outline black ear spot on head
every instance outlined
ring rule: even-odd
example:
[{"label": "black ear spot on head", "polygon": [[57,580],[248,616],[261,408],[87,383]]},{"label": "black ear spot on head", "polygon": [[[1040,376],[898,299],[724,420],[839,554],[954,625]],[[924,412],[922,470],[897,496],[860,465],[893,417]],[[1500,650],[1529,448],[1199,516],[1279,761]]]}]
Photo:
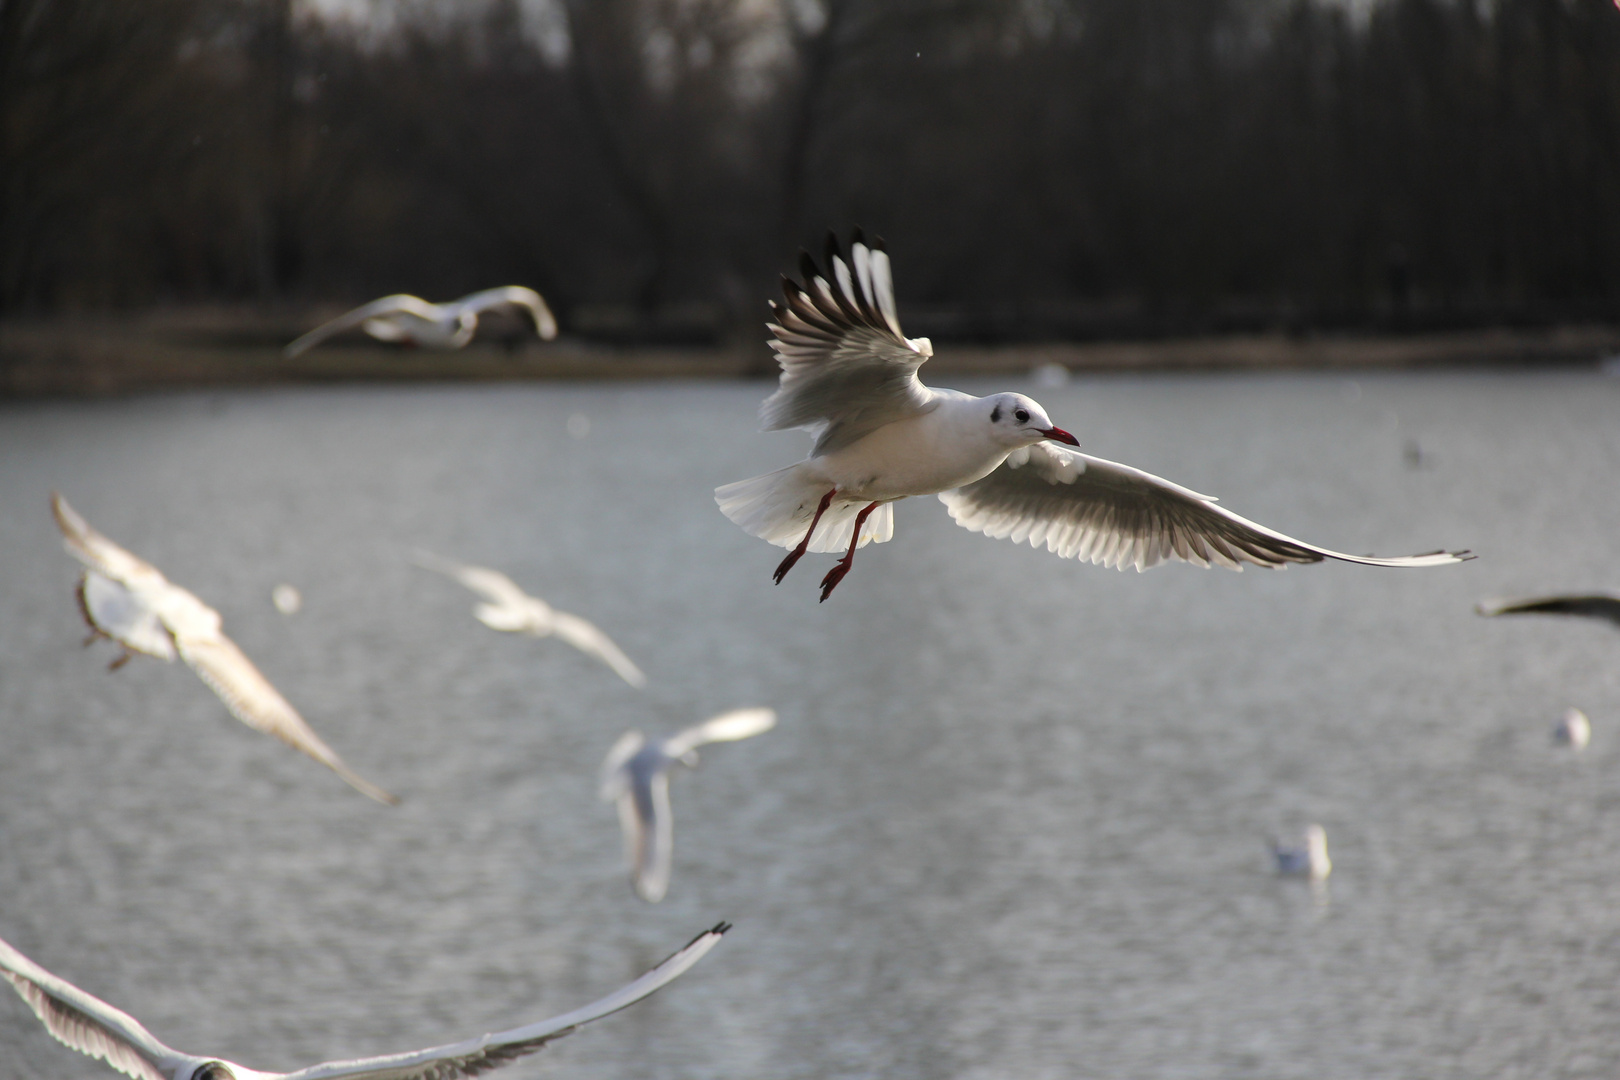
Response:
[{"label": "black ear spot on head", "polygon": [[992,424],[999,422],[1001,412],[999,403],[994,406],[990,417]]},{"label": "black ear spot on head", "polygon": [[1015,411],[1014,415],[1016,420],[1020,423],[1025,423],[1029,421],[1030,415],[1027,410],[1020,408]]}]

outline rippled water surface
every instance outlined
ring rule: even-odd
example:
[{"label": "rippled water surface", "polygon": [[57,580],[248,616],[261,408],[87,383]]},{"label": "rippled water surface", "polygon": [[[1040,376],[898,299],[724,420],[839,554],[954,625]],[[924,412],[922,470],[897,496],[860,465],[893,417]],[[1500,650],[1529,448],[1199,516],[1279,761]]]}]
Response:
[{"label": "rippled water surface", "polygon": [[[1613,1077],[1620,1068],[1620,633],[1598,622],[1474,616],[1481,597],[1620,583],[1620,380],[1565,374],[1096,377],[1041,391],[1013,380],[961,388],[1030,390],[1087,449],[1171,477],[1284,532],[1353,553],[1472,546],[1481,558],[1461,567],[1396,572],[1338,564],[1236,574],[1179,565],[1119,574],[964,532],[932,498],[900,506],[895,541],[865,549],[829,603],[815,603],[827,556],[810,556],[777,588],[769,577],[782,553],[744,535],[715,511],[711,488],[794,461],[806,439],[753,430],[765,383],[286,389],[0,406],[0,934],[45,966],[138,1015],[165,1042],[268,1069],[430,1045],[562,1012],[608,990],[723,917],[737,928],[707,960],[663,994],[498,1075],[534,1078]],[[109,646],[82,649],[73,578],[47,510],[57,488],[97,527],[218,608],[231,635],[357,771],[405,798],[397,810],[374,805],[309,760],[235,722],[187,669],[143,659],[108,674]],[[596,800],[597,765],[625,728],[665,732],[736,705],[778,708],[775,732],[713,749],[673,782],[677,845],[669,899],[648,907],[627,886],[614,811]],[[649,674],[644,693],[559,642],[496,634],[472,619],[470,593],[409,563],[412,547],[503,569],[537,595],[598,622]],[[112,1074],[56,1045],[9,993],[0,1003],[6,1077],[49,1080]],[[1325,892],[1272,876],[1263,838],[1324,824],[1336,867]],[[1550,745],[1549,728],[1570,704],[1592,715],[1593,745],[1580,756]],[[302,612],[280,615],[269,594],[282,581],[302,590]]]}]

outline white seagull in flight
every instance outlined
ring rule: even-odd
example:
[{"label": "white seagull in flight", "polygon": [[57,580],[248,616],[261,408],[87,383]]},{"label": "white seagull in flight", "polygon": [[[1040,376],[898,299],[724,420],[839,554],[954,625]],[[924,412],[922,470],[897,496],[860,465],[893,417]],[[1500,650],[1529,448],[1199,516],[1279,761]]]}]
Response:
[{"label": "white seagull in flight", "polygon": [[77,589],[81,611],[92,632],[86,644],[103,637],[117,642],[124,651],[110,666],[116,670],[137,652],[171,662],[178,656],[212,689],[236,718],[255,730],[272,735],[328,767],[362,793],[384,804],[395,805],[400,800],[354,773],[265,678],[233,641],[222,633],[220,615],[188,591],[169,582],[156,568],[95,531],[59,494],[52,494],[52,508],[67,550],[87,567]]},{"label": "white seagull in flight", "polygon": [[724,713],[663,740],[648,743],[639,731],[626,732],[612,747],[602,765],[600,798],[616,803],[634,888],[642,899],[655,904],[664,897],[670,880],[673,826],[669,797],[669,771],[676,761],[691,767],[698,763],[697,747],[708,743],[739,740],[770,730],[777,723],[775,711],[767,708],[747,708]]},{"label": "white seagull in flight", "polygon": [[716,945],[730,926],[722,922],[640,977],[603,998],[574,1011],[517,1028],[419,1051],[318,1064],[289,1073],[259,1071],[233,1062],[175,1051],[155,1038],[136,1019],[38,966],[0,939],[0,976],[10,982],[56,1040],[93,1058],[104,1060],[115,1070],[138,1080],[439,1080],[476,1076],[532,1053],[590,1023],[636,1003],[680,976]]},{"label": "white seagull in flight", "polygon": [[632,686],[643,687],[646,681],[644,674],[601,630],[583,618],[552,608],[542,600],[527,594],[506,575],[496,570],[454,562],[422,551],[412,554],[417,565],[449,576],[468,589],[485,597],[486,602],[474,606],[474,615],[483,624],[498,631],[519,632],[536,637],[555,636],[583,652],[604,662]]},{"label": "white seagull in flight", "polygon": [[303,335],[285,347],[284,355],[290,359],[339,333],[358,326],[375,339],[438,349],[460,349],[474,337],[480,314],[494,307],[517,306],[528,313],[540,338],[550,341],[558,334],[553,314],[538,292],[523,286],[509,286],[481,291],[446,304],[434,304],[408,294],[395,294],[367,303]]},{"label": "white seagull in flight", "polygon": [[923,385],[916,371],[934,353],[928,338],[905,339],[897,320],[889,259],[880,242],[868,247],[857,229],[848,262],[829,235],[826,276],[807,254],[801,258],[802,285],[784,277],[785,304],[773,303],[772,346],[782,370],[779,389],[761,406],[763,429],[806,428],[817,437],[808,459],[797,465],[715,489],[720,510],[750,534],[791,550],[774,573],[778,583],[806,551],[845,553],[822,581],[823,602],[848,571],[857,547],[893,537],[892,502],[936,492],[958,524],[989,536],[1044,545],[1062,557],[1142,570],[1169,559],[1240,569],[1243,561],[1266,567],[1334,559],[1371,565],[1410,567],[1449,564],[1471,557],[1467,552],[1438,552],[1392,559],[1352,556],[1305,544],[1220,508],[1213,499],[1132,467],[1078,453],[1075,436],[1053,425],[1041,405],[1022,394],[1004,393],[982,398]]}]

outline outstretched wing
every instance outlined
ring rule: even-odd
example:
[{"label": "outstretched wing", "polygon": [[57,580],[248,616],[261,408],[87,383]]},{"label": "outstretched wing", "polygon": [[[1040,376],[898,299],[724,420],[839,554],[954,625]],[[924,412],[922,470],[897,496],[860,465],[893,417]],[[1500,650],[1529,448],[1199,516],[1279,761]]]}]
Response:
[{"label": "outstretched wing", "polygon": [[523,1027],[458,1043],[404,1054],[321,1064],[286,1075],[282,1080],[443,1080],[480,1075],[543,1048],[546,1044],[576,1031],[579,1027],[635,1004],[682,975],[711,950],[731,927],[722,922],[637,979],[583,1008]]},{"label": "outstretched wing", "polygon": [[313,731],[297,712],[230,639],[221,634],[205,638],[177,637],[176,642],[181,657],[216,694],[236,718],[256,730],[273,736],[330,768],[363,794],[387,805],[398,804],[398,798],[358,776]]},{"label": "outstretched wing", "polygon": [[896,316],[889,259],[879,240],[869,248],[858,229],[852,242],[850,263],[842,258],[835,238],[829,233],[827,259],[832,279],[830,283],[807,253],[801,259],[802,286],[784,277],[784,304],[773,303],[772,346],[782,370],[779,389],[761,405],[761,420],[765,431],[804,427],[818,435],[812,454],[834,451],[897,419],[925,412],[934,407],[934,393],[917,378],[917,370],[933,353],[928,339],[904,339]]},{"label": "outstretched wing", "polygon": [[450,307],[476,315],[495,307],[506,305],[522,307],[532,318],[538,336],[544,340],[553,340],[557,333],[557,325],[553,314],[544,300],[535,290],[522,286],[507,286],[477,292],[454,302]]},{"label": "outstretched wing", "polygon": [[743,708],[721,714],[681,732],[664,741],[665,752],[672,758],[680,758],[699,746],[715,742],[741,740],[767,731],[775,726],[777,718],[775,710],[768,708]]},{"label": "outstretched wing", "polygon": [[1573,615],[1605,619],[1620,627],[1620,596],[1602,593],[1553,596],[1512,600],[1504,599],[1482,601],[1475,607],[1479,614],[1489,616],[1530,613]]},{"label": "outstretched wing", "polygon": [[168,1080],[170,1068],[184,1057],[154,1038],[137,1020],[38,966],[9,944],[0,939],[0,976],[9,981],[55,1039],[72,1049],[107,1062],[113,1069],[138,1080]]},{"label": "outstretched wing", "polygon": [[410,314],[429,322],[439,322],[445,315],[441,307],[407,294],[396,294],[381,298],[352,310],[296,339],[284,348],[284,357],[291,359],[333,336],[359,326],[367,320],[376,317],[400,313]]},{"label": "outstretched wing", "polygon": [[172,662],[176,655],[172,638],[156,612],[142,594],[134,592],[92,568],[82,575],[77,591],[81,612],[90,627],[132,650]]},{"label": "outstretched wing", "polygon": [[582,651],[603,661],[632,686],[639,688],[645,686],[646,676],[618,647],[612,640],[593,624],[577,616],[554,610],[552,630],[555,636]]},{"label": "outstretched wing", "polygon": [[168,585],[167,580],[155,567],[124,549],[95,530],[72,508],[60,494],[53,492],[51,498],[53,515],[64,538],[64,547],[83,564],[131,590],[156,590]]},{"label": "outstretched wing", "polygon": [[1399,558],[1379,558],[1348,555],[1307,544],[1267,528],[1217,506],[1214,499],[1135,468],[1088,456],[1045,442],[1013,452],[1004,464],[973,484],[939,493],[956,523],[972,531],[1046,547],[1058,555],[1122,569],[1132,565],[1139,571],[1171,559],[1239,569],[1244,562],[1266,567],[1318,562],[1327,558],[1370,565],[1405,567],[1443,565],[1473,558],[1468,552],[1438,552]]}]

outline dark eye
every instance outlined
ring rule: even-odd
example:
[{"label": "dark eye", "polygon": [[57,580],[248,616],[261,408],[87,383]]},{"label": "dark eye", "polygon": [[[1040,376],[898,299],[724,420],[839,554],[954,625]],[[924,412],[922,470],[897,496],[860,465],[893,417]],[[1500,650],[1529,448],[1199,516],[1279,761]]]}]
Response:
[{"label": "dark eye", "polygon": [[1021,408],[1014,411],[1015,419],[1020,423],[1025,423],[1029,421],[1030,415],[1028,411]]}]

